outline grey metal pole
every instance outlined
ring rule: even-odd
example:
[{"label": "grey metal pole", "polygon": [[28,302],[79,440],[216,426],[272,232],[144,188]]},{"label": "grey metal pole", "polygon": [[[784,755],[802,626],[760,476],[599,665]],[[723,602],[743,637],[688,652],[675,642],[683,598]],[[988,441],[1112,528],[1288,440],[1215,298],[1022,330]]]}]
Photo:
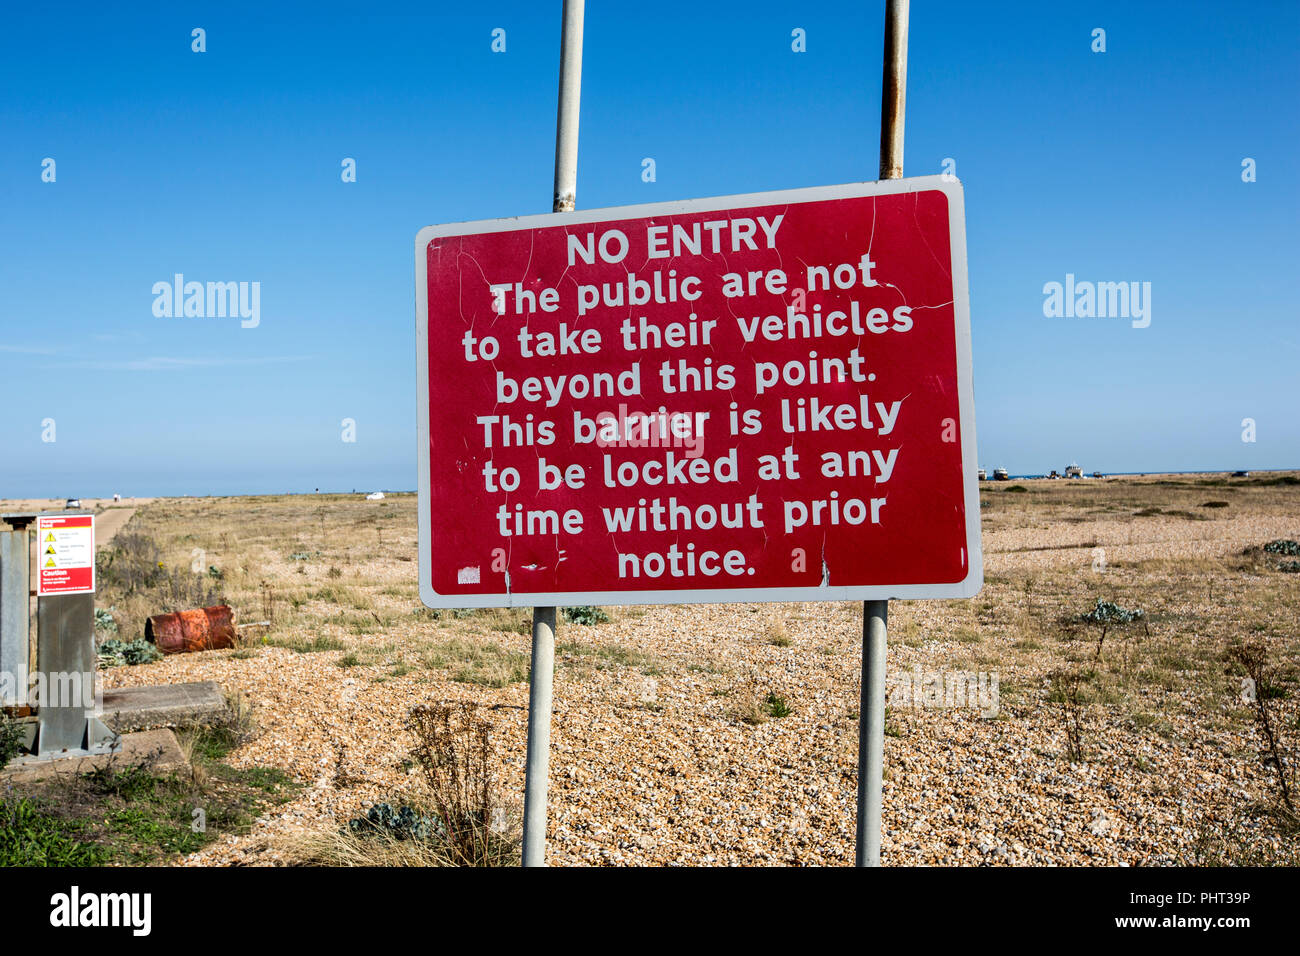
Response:
[{"label": "grey metal pole", "polygon": [[585,0],[565,0],[563,7],[563,25],[561,48],[554,183],[553,212],[567,212],[575,209],[584,13]]},{"label": "grey metal pole", "polygon": [[28,695],[30,648],[30,534],[24,521],[16,520],[12,531],[7,527],[0,528],[0,675],[8,675],[11,683],[8,691],[0,682],[0,706],[29,705]]},{"label": "grey metal pole", "polygon": [[[552,705],[556,607],[536,607],[533,611],[532,646],[522,862],[524,867],[545,866],[549,745]],[[574,211],[576,199],[577,156],[580,101],[583,29],[585,0],[565,0],[563,5],[553,204],[553,212]]]},{"label": "grey metal pole", "polygon": [[858,792],[858,810],[856,844],[856,865],[862,867],[880,867],[883,785],[883,747],[885,711],[885,680],[888,601],[869,601],[864,603],[863,654],[859,727]]},{"label": "grey metal pole", "polygon": [[[888,601],[868,601],[864,603],[861,697],[859,723],[858,808],[856,840],[856,865],[862,867],[880,867],[883,789],[883,760]],[[883,70],[879,170],[880,180],[902,178],[903,160],[909,0],[888,0],[886,11]]]},{"label": "grey metal pole", "polygon": [[549,743],[552,712],[552,696],[556,611],[555,607],[537,607],[533,611],[532,653],[524,815],[523,866],[545,866]]}]

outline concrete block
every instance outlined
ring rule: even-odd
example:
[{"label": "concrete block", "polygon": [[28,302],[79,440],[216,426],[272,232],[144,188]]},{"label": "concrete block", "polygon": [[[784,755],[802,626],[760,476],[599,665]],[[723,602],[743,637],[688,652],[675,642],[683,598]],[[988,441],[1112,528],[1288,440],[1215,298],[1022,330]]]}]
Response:
[{"label": "concrete block", "polygon": [[120,733],[125,733],[159,727],[177,727],[218,722],[228,714],[227,703],[219,685],[214,680],[192,683],[107,689],[103,693],[103,705],[101,719],[108,727]]}]

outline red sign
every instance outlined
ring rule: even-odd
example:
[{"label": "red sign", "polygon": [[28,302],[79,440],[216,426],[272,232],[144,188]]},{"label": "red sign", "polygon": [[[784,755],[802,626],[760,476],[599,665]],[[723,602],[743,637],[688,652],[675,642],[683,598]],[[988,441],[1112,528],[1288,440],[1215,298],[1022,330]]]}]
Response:
[{"label": "red sign", "polygon": [[94,544],[94,519],[92,515],[40,515],[36,523],[38,590],[38,596],[95,592]]},{"label": "red sign", "polygon": [[962,194],[955,179],[912,179],[429,227],[416,240],[420,402],[420,566],[422,599],[433,607],[948,597],[971,596],[982,584]]}]

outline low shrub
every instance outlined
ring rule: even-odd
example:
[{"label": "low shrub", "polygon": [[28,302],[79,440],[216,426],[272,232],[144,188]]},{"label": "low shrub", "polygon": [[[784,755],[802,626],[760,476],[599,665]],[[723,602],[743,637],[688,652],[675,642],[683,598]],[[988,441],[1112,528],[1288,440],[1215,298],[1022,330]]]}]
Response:
[{"label": "low shrub", "polygon": [[1113,602],[1098,599],[1094,608],[1090,612],[1080,615],[1079,620],[1083,622],[1109,626],[1119,624],[1125,624],[1142,619],[1146,616],[1141,609],[1126,609],[1121,607]]},{"label": "low shrub", "polygon": [[98,655],[101,667],[124,666],[132,666],[149,663],[162,659],[163,655],[154,644],[142,639],[128,641],[112,638],[101,643],[98,650]]},{"label": "low shrub", "polygon": [[593,606],[564,607],[562,611],[565,622],[574,624],[590,626],[606,622],[610,620],[609,616],[602,608]]},{"label": "low shrub", "polygon": [[362,837],[383,836],[399,840],[425,840],[441,837],[442,829],[440,821],[435,818],[419,813],[409,806],[401,805],[396,812],[388,802],[381,802],[370,807],[365,816],[350,820],[347,827],[350,832]]},{"label": "low shrub", "polygon": [[411,756],[422,771],[432,805],[440,849],[451,865],[488,866],[508,866],[517,862],[519,850],[507,812],[499,797],[497,773],[500,762],[492,738],[493,726],[473,704],[429,704],[413,708],[407,725],[417,741]]},{"label": "low shrub", "polygon": [[7,764],[22,751],[22,741],[24,737],[23,727],[21,723],[8,717],[8,716],[0,712],[0,770],[4,769]]}]

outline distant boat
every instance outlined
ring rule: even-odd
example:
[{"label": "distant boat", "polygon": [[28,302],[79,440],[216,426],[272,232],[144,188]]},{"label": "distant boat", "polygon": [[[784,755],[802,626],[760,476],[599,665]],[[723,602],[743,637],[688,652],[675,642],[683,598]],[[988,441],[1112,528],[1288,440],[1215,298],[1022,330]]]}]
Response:
[{"label": "distant boat", "polygon": [[993,477],[995,481],[1004,481],[1009,479],[1008,470],[1002,467],[994,468]]},{"label": "distant boat", "polygon": [[987,474],[985,469],[979,468],[977,477],[979,481],[987,481]]},{"label": "distant boat", "polygon": [[366,500],[381,500],[385,498],[385,496],[383,492],[378,491],[373,493],[366,495]]},{"label": "distant boat", "polygon": [[1066,478],[1083,478],[1082,468],[1076,463],[1072,463],[1067,466],[1064,473]]}]

